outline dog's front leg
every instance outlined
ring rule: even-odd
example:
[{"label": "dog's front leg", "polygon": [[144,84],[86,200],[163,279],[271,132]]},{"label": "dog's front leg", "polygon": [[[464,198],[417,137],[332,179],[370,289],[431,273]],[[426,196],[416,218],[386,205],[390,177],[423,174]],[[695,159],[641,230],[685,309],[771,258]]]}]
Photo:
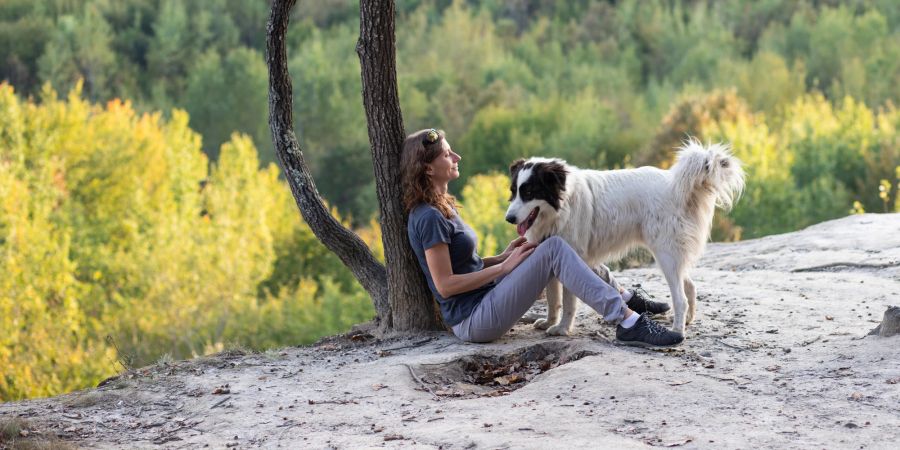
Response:
[{"label": "dog's front leg", "polygon": [[538,329],[545,330],[557,324],[559,320],[559,316],[561,304],[562,290],[562,286],[558,279],[554,277],[551,277],[546,287],[546,293],[548,309],[547,319],[539,319],[534,322],[534,327]]},{"label": "dog's front leg", "polygon": [[684,334],[685,330],[685,318],[687,312],[686,297],[684,289],[683,271],[679,261],[668,253],[662,252],[658,252],[655,256],[669,286],[673,305],[673,326],[671,330]]},{"label": "dog's front leg", "polygon": [[577,304],[578,300],[572,292],[565,288],[563,290],[562,315],[558,324],[550,327],[547,331],[547,334],[559,336],[566,336],[571,332],[578,305]]},{"label": "dog's front leg", "polygon": [[690,325],[695,317],[696,305],[696,288],[692,280],[689,276],[686,276],[684,282],[684,289],[687,299],[687,316],[685,321],[686,325]]}]

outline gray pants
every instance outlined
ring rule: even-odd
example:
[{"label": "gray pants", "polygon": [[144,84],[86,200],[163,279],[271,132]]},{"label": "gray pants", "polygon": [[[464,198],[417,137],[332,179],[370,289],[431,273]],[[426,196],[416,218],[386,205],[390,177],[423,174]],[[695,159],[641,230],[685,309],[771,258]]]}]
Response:
[{"label": "gray pants", "polygon": [[[452,328],[455,335],[464,341],[473,342],[489,342],[497,339],[507,332],[534,303],[550,279],[555,276],[567,288],[607,320],[617,322],[623,318],[627,308],[617,288],[613,287],[592,270],[562,238],[553,236],[541,243],[532,254],[488,292],[470,316]],[[608,269],[600,268],[599,272],[604,272],[611,279]]]}]

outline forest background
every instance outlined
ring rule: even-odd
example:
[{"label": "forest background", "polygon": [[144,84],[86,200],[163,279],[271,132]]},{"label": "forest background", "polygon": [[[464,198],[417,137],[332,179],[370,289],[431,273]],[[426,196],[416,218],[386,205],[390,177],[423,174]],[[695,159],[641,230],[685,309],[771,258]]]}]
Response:
[{"label": "forest background", "polygon": [[[372,303],[342,264],[319,243],[302,220],[276,165],[267,123],[267,69],[262,55],[269,4],[263,0],[2,0],[0,7],[0,147],[0,401],[52,395],[91,385],[125,368],[206,354],[234,345],[259,350],[307,343],[373,317]],[[608,168],[671,164],[674,149],[688,134],[706,141],[728,141],[747,166],[747,190],[733,212],[716,218],[713,240],[736,240],[783,232],[852,213],[897,211],[900,170],[900,3],[893,0],[821,1],[806,0],[714,1],[397,0],[397,64],[400,99],[407,131],[440,126],[462,158],[463,178],[452,187],[463,205],[461,215],[479,231],[481,254],[493,254],[515,234],[503,221],[508,185],[505,169],[515,157],[556,156],[581,167]],[[359,4],[348,0],[299,1],[287,38],[298,136],[320,191],[341,221],[354,228],[380,258],[382,253],[356,46]]]}]

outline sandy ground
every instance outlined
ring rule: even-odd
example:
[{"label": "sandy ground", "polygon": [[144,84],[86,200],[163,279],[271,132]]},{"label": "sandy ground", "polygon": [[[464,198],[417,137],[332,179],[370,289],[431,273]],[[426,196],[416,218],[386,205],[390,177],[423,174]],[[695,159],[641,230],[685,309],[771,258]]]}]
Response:
[{"label": "sandy ground", "polygon": [[[236,352],[136,370],[97,388],[56,397],[0,405],[1,417],[28,419],[34,433],[55,434],[76,446],[106,448],[250,448],[643,448],[651,446],[693,448],[896,448],[900,438],[900,336],[885,338],[865,335],[878,324],[887,306],[900,303],[900,215],[860,215],[820,224],[801,231],[733,244],[712,244],[693,276],[700,292],[697,321],[688,327],[686,342],[676,350],[654,351],[615,345],[614,328],[583,307],[573,337],[550,338],[523,322],[496,344],[464,344],[446,333],[377,340],[364,333],[327,339],[314,346],[251,354]],[[475,377],[451,362],[476,355],[534,356],[536,349],[562,352],[564,362],[551,355],[480,387],[464,382]],[[617,274],[623,282],[641,282],[648,291],[665,299],[664,281],[656,268],[643,268]],[[540,363],[551,369],[535,374]]]}]

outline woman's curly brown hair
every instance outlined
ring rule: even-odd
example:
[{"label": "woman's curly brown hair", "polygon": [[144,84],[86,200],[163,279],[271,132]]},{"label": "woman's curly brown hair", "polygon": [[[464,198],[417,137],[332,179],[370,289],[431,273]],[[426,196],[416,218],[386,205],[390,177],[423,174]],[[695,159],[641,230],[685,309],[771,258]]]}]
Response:
[{"label": "woman's curly brown hair", "polygon": [[443,151],[443,144],[445,136],[444,130],[424,129],[407,136],[404,142],[401,157],[401,163],[403,191],[403,202],[406,213],[410,212],[414,207],[421,203],[426,203],[438,209],[445,218],[452,218],[455,214],[456,202],[454,196],[436,192],[427,174],[427,164],[435,160]]}]

